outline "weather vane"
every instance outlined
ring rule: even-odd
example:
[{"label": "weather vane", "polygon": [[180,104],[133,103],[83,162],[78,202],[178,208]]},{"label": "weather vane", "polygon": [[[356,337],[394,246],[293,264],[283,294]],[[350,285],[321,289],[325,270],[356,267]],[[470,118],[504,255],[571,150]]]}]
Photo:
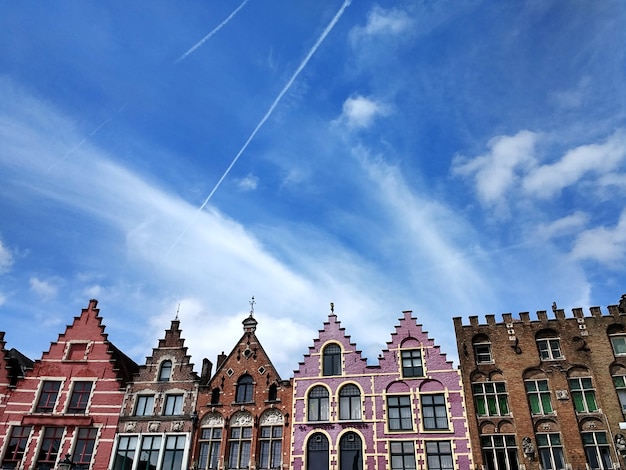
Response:
[{"label": "weather vane", "polygon": [[330,307],[331,313],[334,313],[334,302],[330,302]]},{"label": "weather vane", "polygon": [[177,307],[177,309],[175,319],[177,322],[179,319],[180,303],[179,303]]},{"label": "weather vane", "polygon": [[250,307],[251,306],[250,314],[251,316],[255,313],[254,312],[255,299],[253,295],[250,302],[249,300]]}]

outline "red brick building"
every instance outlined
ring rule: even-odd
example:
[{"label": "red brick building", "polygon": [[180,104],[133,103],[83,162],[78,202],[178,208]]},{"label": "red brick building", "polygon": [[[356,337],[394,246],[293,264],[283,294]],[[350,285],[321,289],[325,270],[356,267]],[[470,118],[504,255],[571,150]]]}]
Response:
[{"label": "red brick building", "polygon": [[30,469],[47,469],[57,467],[68,453],[75,469],[106,470],[108,466],[116,431],[120,408],[124,399],[124,390],[138,366],[109,341],[95,300],[91,300],[88,306],[58,338],[25,375],[9,388],[0,417],[1,468]]},{"label": "red brick building", "polygon": [[592,307],[588,316],[579,308],[573,309],[573,316],[568,316],[554,304],[552,316],[541,310],[533,320],[527,311],[515,318],[510,314],[502,314],[502,322],[496,322],[495,315],[486,315],[486,323],[480,323],[475,316],[469,317],[469,325],[463,325],[461,318],[455,318],[454,323],[468,411],[470,432],[476,467],[490,470],[545,469],[603,469],[624,468],[626,412],[626,297],[622,297],[621,306],[608,306],[608,314],[602,314],[600,307]]},{"label": "red brick building", "polygon": [[188,468],[192,437],[197,425],[196,403],[200,378],[194,371],[181,334],[179,319],[175,319],[152,353],[128,386],[119,422],[114,452],[112,456],[110,468],[114,470],[146,470],[150,469],[167,470],[180,470]]},{"label": "red brick building", "polygon": [[289,469],[290,431],[290,421],[292,398],[292,389],[290,381],[282,380],[255,334],[257,323],[252,314],[243,321],[244,333],[228,356],[223,354],[218,357],[215,375],[201,388],[197,406],[200,424],[196,437],[193,466],[199,469]]}]

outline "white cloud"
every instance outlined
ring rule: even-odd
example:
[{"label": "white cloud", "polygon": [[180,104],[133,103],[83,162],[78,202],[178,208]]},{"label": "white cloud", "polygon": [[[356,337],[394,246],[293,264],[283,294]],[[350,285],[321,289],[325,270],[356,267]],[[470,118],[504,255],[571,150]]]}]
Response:
[{"label": "white cloud", "polygon": [[514,136],[498,136],[493,138],[488,142],[489,152],[472,159],[462,156],[458,156],[453,160],[452,169],[454,174],[474,179],[479,199],[486,205],[497,205],[510,189],[519,182],[521,172],[535,165],[536,159],[534,154],[538,136],[534,133],[523,129]]},{"label": "white cloud", "polygon": [[0,239],[0,274],[8,272],[11,268],[14,262],[12,253],[3,243]]},{"label": "white cloud", "polygon": [[343,104],[342,115],[336,122],[340,122],[344,123],[351,128],[366,128],[370,126],[378,115],[386,116],[389,111],[388,107],[384,104],[362,96],[358,95],[347,98]]},{"label": "white cloud", "polygon": [[626,260],[626,209],[624,209],[615,227],[597,227],[581,233],[576,240],[572,252],[574,259],[597,261],[609,267],[621,268]]},{"label": "white cloud", "polygon": [[253,174],[249,174],[245,177],[237,180],[237,185],[240,190],[245,191],[249,191],[257,189],[259,178]]},{"label": "white cloud", "polygon": [[588,223],[589,219],[588,214],[580,211],[575,211],[577,212],[561,218],[549,224],[543,224],[538,227],[537,231],[540,236],[545,239],[550,239],[571,234],[578,231]]},{"label": "white cloud", "polygon": [[31,277],[29,281],[31,291],[44,298],[52,298],[57,295],[58,289],[51,281],[42,280],[36,277]]},{"label": "white cloud", "polygon": [[525,191],[538,198],[548,198],[557,194],[564,188],[575,184],[589,173],[597,175],[605,175],[616,169],[626,158],[626,132],[616,132],[603,143],[584,145],[570,150],[557,162],[536,167],[524,178],[523,185]]},{"label": "white cloud", "polygon": [[354,27],[350,33],[351,40],[355,41],[366,38],[378,37],[384,35],[388,35],[397,36],[409,30],[412,24],[412,20],[406,12],[398,9],[384,9],[376,5],[369,13],[366,25]]}]

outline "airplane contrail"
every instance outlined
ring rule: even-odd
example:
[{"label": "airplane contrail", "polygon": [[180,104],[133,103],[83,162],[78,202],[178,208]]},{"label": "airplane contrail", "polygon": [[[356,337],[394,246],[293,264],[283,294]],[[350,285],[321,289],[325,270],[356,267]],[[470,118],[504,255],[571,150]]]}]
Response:
[{"label": "airplane contrail", "polygon": [[232,19],[245,5],[249,0],[244,0],[226,19],[206,35],[186,52],[179,57],[174,63],[179,63],[201,46],[211,37],[216,33]]},{"label": "airplane contrail", "polygon": [[194,216],[169,249],[165,256],[169,255],[179,242],[193,223],[195,218],[206,206],[223,181],[230,172],[232,168],[261,128],[271,115],[282,98],[290,88],[301,72],[343,14],[345,10],[350,4],[352,0],[344,0],[343,4],[327,26],[294,73],[275,99],[263,117],[259,122],[220,178],[207,197],[195,213]]}]

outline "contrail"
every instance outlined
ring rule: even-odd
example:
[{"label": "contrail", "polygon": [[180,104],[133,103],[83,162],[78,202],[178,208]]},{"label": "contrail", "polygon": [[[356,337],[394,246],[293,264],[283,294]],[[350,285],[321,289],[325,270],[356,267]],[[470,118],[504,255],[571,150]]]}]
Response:
[{"label": "contrail", "polygon": [[290,88],[301,72],[343,14],[345,10],[350,4],[352,0],[344,0],[344,2],[339,10],[327,26],[309,52],[270,106],[268,110],[252,132],[232,161],[202,204],[197,210],[193,217],[169,249],[165,256],[167,257],[179,242],[192,224],[197,214],[203,210],[242,154],[261,128],[271,115],[282,98]]},{"label": "contrail", "polygon": [[245,5],[249,0],[244,0],[226,19],[205,36],[198,42],[176,60],[175,63],[179,63],[201,46],[211,37],[230,21]]}]

